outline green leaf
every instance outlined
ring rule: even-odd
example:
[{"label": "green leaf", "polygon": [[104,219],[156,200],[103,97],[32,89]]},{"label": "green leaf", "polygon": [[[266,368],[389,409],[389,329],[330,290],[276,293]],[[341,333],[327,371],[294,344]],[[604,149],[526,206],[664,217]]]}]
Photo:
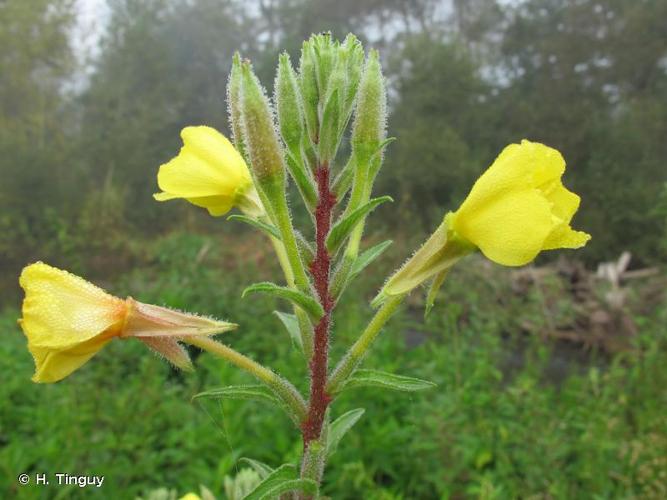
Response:
[{"label": "green leaf", "polygon": [[300,350],[303,351],[303,347],[299,325],[296,315],[288,313],[284,313],[279,311],[273,311],[273,314],[277,316],[282,323],[289,334],[294,344],[299,347]]},{"label": "green leaf", "polygon": [[382,203],[394,200],[389,196],[383,196],[369,201],[369,202],[353,211],[348,215],[338,221],[331,230],[326,242],[328,250],[332,253],[336,252],[353,230],[356,225],[360,222],[373,210]]},{"label": "green leaf", "polygon": [[274,395],[272,391],[266,387],[261,385],[236,385],[234,386],[229,386],[202,392],[194,395],[192,399],[206,398],[210,398],[252,400],[272,403],[280,406],[283,404]]},{"label": "green leaf", "polygon": [[327,456],[332,455],[336,450],[338,445],[342,438],[349,430],[361,417],[365,411],[363,408],[358,408],[347,412],[339,417],[333,422],[330,425],[328,430],[327,451]]},{"label": "green leaf", "polygon": [[398,391],[411,392],[429,389],[438,385],[429,381],[411,377],[403,376],[381,371],[368,369],[358,369],[352,375],[344,384],[341,390],[350,388],[363,387],[380,387]]},{"label": "green leaf", "polygon": [[238,460],[241,462],[244,462],[250,466],[261,477],[259,478],[263,480],[271,474],[274,470],[273,468],[262,462],[252,459],[244,457]]},{"label": "green leaf", "polygon": [[365,268],[377,258],[393,243],[392,240],[387,240],[376,245],[365,251],[355,260],[350,273],[349,281],[353,280]]},{"label": "green leaf", "polygon": [[265,223],[254,218],[239,214],[235,214],[228,217],[227,220],[237,220],[243,222],[252,226],[264,232],[269,235],[281,240],[281,236],[278,230],[275,226]]},{"label": "green leaf", "polygon": [[302,197],[307,208],[312,212],[315,208],[317,204],[317,195],[316,188],[311,176],[307,171],[303,163],[300,159],[300,155],[291,152],[287,154],[287,167]]},{"label": "green leaf", "polygon": [[269,474],[251,493],[246,496],[244,500],[272,500],[284,493],[292,491],[299,491],[308,494],[315,495],[318,491],[318,486],[314,481],[307,479],[298,479],[296,467],[290,464],[284,464]]},{"label": "green leaf", "polygon": [[262,282],[251,285],[242,292],[242,298],[251,293],[264,293],[288,300],[300,307],[310,316],[313,321],[318,321],[324,313],[322,307],[318,301],[302,292],[285,287],[282,287],[270,282]]}]

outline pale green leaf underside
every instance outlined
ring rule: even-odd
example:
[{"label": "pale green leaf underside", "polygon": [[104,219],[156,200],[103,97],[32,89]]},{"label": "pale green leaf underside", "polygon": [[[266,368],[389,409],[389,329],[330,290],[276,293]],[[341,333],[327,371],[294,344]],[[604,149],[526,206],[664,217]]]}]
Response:
[{"label": "pale green leaf underside", "polygon": [[429,381],[412,377],[403,376],[381,371],[368,369],[358,369],[346,382],[342,389],[361,387],[380,387],[403,392],[412,392],[429,389],[438,385]]},{"label": "pale green leaf underside", "polygon": [[381,204],[393,200],[390,196],[383,196],[371,200],[367,203],[356,209],[335,224],[327,238],[326,244],[329,251],[334,254],[337,251],[354,229],[356,225],[362,221],[368,214]]},{"label": "pale green leaf underside", "polygon": [[251,493],[246,496],[244,500],[272,500],[282,494],[291,491],[299,491],[304,493],[313,495],[317,493],[318,487],[314,481],[307,479],[298,479],[296,466],[289,464],[284,464],[269,474]]}]

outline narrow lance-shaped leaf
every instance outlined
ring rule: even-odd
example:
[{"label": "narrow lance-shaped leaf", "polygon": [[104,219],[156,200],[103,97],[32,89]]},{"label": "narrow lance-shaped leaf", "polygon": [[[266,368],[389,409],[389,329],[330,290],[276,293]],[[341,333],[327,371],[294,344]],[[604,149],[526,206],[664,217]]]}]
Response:
[{"label": "narrow lance-shaped leaf", "polygon": [[362,416],[365,411],[363,408],[358,408],[347,412],[339,417],[333,422],[330,425],[328,430],[327,451],[327,456],[332,455],[336,450],[338,445],[342,438],[356,423]]},{"label": "narrow lance-shaped leaf", "polygon": [[281,405],[281,403],[267,387],[260,385],[234,385],[210,390],[199,393],[193,396],[192,400],[205,398],[222,399],[249,400],[268,402],[274,404]]},{"label": "narrow lance-shaped leaf", "polygon": [[263,282],[254,284],[246,288],[242,294],[243,299],[248,293],[263,293],[288,300],[292,302],[304,310],[310,316],[313,321],[319,320],[323,314],[322,306],[314,298],[303,293],[286,287],[282,287],[270,282]]},{"label": "narrow lance-shaped leaf", "polygon": [[317,485],[314,481],[305,479],[298,479],[296,467],[290,464],[284,464],[269,474],[244,500],[272,500],[276,498],[280,495],[292,491],[297,491],[312,495],[317,494],[318,489]]},{"label": "narrow lance-shaped leaf", "polygon": [[255,218],[239,214],[235,214],[230,216],[229,216],[227,220],[235,220],[243,222],[256,228],[260,230],[270,236],[274,237],[279,240],[282,238],[278,230],[274,225],[268,224],[259,220]]},{"label": "narrow lance-shaped leaf", "polygon": [[267,477],[275,470],[268,465],[262,462],[252,459],[244,457],[238,460],[245,463],[247,463],[259,476],[263,480]]},{"label": "narrow lance-shaped leaf", "polygon": [[328,250],[333,254],[337,251],[354,229],[356,225],[362,221],[369,213],[382,203],[394,200],[389,196],[384,196],[371,200],[367,203],[356,209],[336,223],[332,229],[326,241]]},{"label": "narrow lance-shaped leaf", "polygon": [[392,240],[387,240],[370,248],[362,253],[355,261],[352,267],[348,281],[352,280],[357,276],[369,265],[376,259],[393,243]]},{"label": "narrow lance-shaped leaf", "polygon": [[297,317],[293,314],[285,313],[278,311],[274,311],[273,313],[281,322],[284,326],[290,336],[294,345],[296,345],[302,352],[303,350],[302,341]]},{"label": "narrow lance-shaped leaf", "polygon": [[317,203],[317,194],[314,182],[311,175],[302,162],[298,153],[292,151],[287,154],[287,167],[303,199],[306,206],[311,213],[314,211]]},{"label": "narrow lance-shaped leaf", "polygon": [[428,389],[435,387],[437,384],[429,381],[411,377],[403,376],[381,371],[368,369],[357,369],[345,383],[341,390],[360,387],[378,387],[405,392],[413,392]]}]

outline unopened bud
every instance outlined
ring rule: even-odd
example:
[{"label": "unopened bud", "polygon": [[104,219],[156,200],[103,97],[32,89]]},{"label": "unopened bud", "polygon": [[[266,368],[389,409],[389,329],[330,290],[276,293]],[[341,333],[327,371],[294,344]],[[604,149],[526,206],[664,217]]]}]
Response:
[{"label": "unopened bud", "polygon": [[299,80],[303,103],[304,116],[309,137],[313,144],[318,143],[319,120],[318,116],[319,94],[317,83],[316,69],[314,57],[314,51],[310,40],[303,43],[299,68]]},{"label": "unopened bud", "polygon": [[227,87],[227,99],[229,119],[232,135],[233,142],[235,147],[240,153],[246,162],[249,161],[243,140],[241,110],[241,85],[242,81],[241,74],[241,58],[237,51],[233,57],[232,69],[229,76]]},{"label": "unopened bud", "polygon": [[386,123],[386,97],[385,84],[380,65],[378,52],[372,49],[367,60],[359,87],[351,140],[354,153],[356,154],[360,164],[366,164],[374,154],[378,152],[385,137]]},{"label": "unopened bud", "polygon": [[284,179],[283,151],[274,126],[273,115],[268,100],[262,87],[254,73],[249,62],[241,62],[242,77],[241,96],[241,113],[243,128],[243,137],[247,149],[252,171],[260,186],[269,178],[273,184],[278,179]]},{"label": "unopened bud", "polygon": [[283,139],[290,151],[300,151],[301,139],[304,130],[303,117],[303,107],[301,95],[296,76],[287,53],[280,54],[278,70],[275,83],[275,100],[280,131]]}]

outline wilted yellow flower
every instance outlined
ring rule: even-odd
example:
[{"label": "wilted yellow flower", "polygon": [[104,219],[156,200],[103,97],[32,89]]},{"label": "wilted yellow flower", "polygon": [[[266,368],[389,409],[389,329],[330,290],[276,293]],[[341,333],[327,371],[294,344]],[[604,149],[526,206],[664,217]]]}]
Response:
[{"label": "wilted yellow flower", "polygon": [[571,229],[570,222],[580,203],[580,197],[563,187],[561,178],[565,170],[565,161],[558,151],[542,144],[524,140],[519,144],[512,144],[506,147],[482,176],[477,180],[468,196],[457,211],[446,215],[443,222],[427,241],[399,271],[392,276],[374,302],[379,303],[388,296],[406,293],[423,282],[435,277],[434,287],[439,287],[449,268],[461,258],[479,248],[487,258],[502,265],[518,266],[530,263],[542,250],[583,247],[590,238],[589,234]]},{"label": "wilted yellow flower", "polygon": [[504,149],[491,166],[476,182],[467,198],[456,212],[448,216],[447,226],[460,237],[479,247],[486,257],[502,265],[511,266],[525,265],[534,259],[540,251],[561,248],[581,248],[590,238],[589,234],[571,229],[570,222],[579,206],[580,198],[562,185],[561,178],[565,170],[565,161],[558,151],[542,144],[524,140],[519,144],[511,144]]},{"label": "wilted yellow flower", "polygon": [[159,201],[183,198],[196,205],[207,209],[212,216],[221,216],[228,212],[232,207],[236,206],[249,216],[260,216],[265,213],[244,159],[225,136],[213,128],[205,126],[191,126],[183,129],[181,135],[184,144],[177,157],[160,166],[157,178],[159,186],[162,192],[154,194],[154,198]]},{"label": "wilted yellow flower", "polygon": [[35,360],[36,367],[33,382],[55,382],[67,376],[84,364],[113,338],[137,338],[180,368],[186,369],[190,367],[189,357],[178,341],[190,336],[211,335],[235,328],[234,324],[180,312],[161,307],[138,302],[131,298],[121,299],[113,296],[87,281],[68,272],[37,262],[24,268],[19,281],[26,294],[22,309],[22,317],[19,321],[28,341],[28,347]]}]

